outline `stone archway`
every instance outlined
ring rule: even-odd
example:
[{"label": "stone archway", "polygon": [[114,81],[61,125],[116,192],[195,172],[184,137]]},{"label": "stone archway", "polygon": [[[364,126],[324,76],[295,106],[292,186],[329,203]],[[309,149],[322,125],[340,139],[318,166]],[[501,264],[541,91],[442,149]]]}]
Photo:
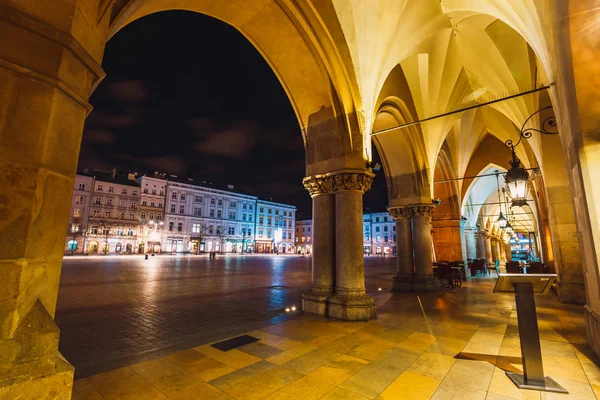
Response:
[{"label": "stone archway", "polygon": [[[366,167],[366,150],[354,103],[356,93],[327,36],[317,38],[316,18],[287,1],[261,1],[243,0],[223,2],[209,0],[179,1],[112,0],[102,1],[52,1],[56,7],[39,7],[38,3],[15,6],[11,3],[0,2],[0,19],[3,35],[12,39],[0,47],[0,164],[5,172],[0,179],[0,191],[5,200],[1,207],[0,237],[3,289],[8,295],[0,304],[0,347],[11,350],[0,357],[0,369],[11,384],[0,387],[0,397],[7,391],[43,397],[50,387],[57,396],[69,397],[73,370],[58,353],[58,330],[53,320],[64,244],[64,233],[60,229],[67,217],[84,122],[91,109],[88,99],[104,76],[101,63],[105,43],[116,31],[132,21],[150,13],[173,9],[186,9],[211,15],[233,26],[244,34],[270,64],[285,89],[297,115],[307,154],[307,180],[326,179],[329,183],[317,192],[311,191],[317,202],[327,200],[323,230],[334,232],[337,224],[344,230],[346,239],[335,240],[335,236],[314,238],[321,243],[319,249],[331,258],[362,241],[361,224],[363,191],[368,190],[372,176]],[[348,254],[354,266],[345,273],[342,269],[349,266],[338,256],[338,265],[328,263],[322,268],[338,268],[338,280],[330,288],[330,296],[336,289],[335,311],[329,315],[343,319],[368,319],[374,317],[374,300],[365,295],[362,259]],[[348,303],[357,298],[364,300],[364,310],[356,314],[348,313]],[[342,209],[351,211],[341,219]],[[44,52],[22,50],[44,48]],[[315,269],[319,270],[318,256]]]}]

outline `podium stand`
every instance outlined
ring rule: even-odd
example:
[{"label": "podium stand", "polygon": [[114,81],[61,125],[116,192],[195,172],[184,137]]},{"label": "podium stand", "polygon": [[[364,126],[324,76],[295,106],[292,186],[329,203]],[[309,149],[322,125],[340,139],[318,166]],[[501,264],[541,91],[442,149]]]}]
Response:
[{"label": "podium stand", "polygon": [[544,376],[534,294],[545,294],[549,291],[557,276],[556,274],[500,274],[494,288],[494,293],[511,292],[515,293],[519,333],[524,374],[506,372],[506,374],[518,388],[563,393],[569,393],[550,377]]}]

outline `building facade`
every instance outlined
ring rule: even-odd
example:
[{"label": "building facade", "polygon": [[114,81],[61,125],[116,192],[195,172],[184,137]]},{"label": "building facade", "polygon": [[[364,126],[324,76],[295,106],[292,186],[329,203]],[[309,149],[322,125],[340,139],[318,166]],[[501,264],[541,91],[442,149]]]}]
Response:
[{"label": "building facade", "polygon": [[90,254],[133,254],[139,251],[138,235],[139,223],[139,209],[140,189],[139,184],[129,176],[117,175],[116,169],[110,173],[95,171],[90,173],[94,178],[91,207],[86,235],[86,242],[85,253]]},{"label": "building facade", "polygon": [[139,223],[139,237],[138,252],[143,253],[160,253],[162,248],[162,232],[164,228],[165,205],[167,182],[165,174],[155,172],[154,174],[141,176],[136,179],[140,186],[140,195],[139,210],[140,214]]},{"label": "building facade", "polygon": [[176,253],[228,252],[254,252],[254,246],[256,197],[208,187],[196,184],[192,179],[183,180],[171,175],[167,184],[165,217],[163,233],[163,247],[167,252]]},{"label": "building facade", "polygon": [[363,219],[364,251],[365,255],[392,255],[396,254],[396,229],[394,220],[387,211],[377,213],[364,213]]},{"label": "building facade", "polygon": [[298,254],[302,254],[309,255],[312,253],[312,220],[300,220],[296,222],[295,235],[296,251]]},{"label": "building facade", "polygon": [[67,238],[65,246],[65,253],[72,254],[82,254],[86,246],[85,242],[88,226],[94,181],[94,177],[92,176],[77,174],[75,181],[69,217],[69,224],[67,230]]},{"label": "building facade", "polygon": [[[387,211],[377,213],[367,213],[363,214],[363,251],[365,255],[396,255],[396,229],[394,220]],[[302,220],[296,222],[296,251],[299,253],[309,254],[312,249],[312,220]]]},{"label": "building facade", "polygon": [[256,226],[256,252],[263,253],[294,253],[295,246],[295,221],[296,207],[280,203],[257,199]]}]

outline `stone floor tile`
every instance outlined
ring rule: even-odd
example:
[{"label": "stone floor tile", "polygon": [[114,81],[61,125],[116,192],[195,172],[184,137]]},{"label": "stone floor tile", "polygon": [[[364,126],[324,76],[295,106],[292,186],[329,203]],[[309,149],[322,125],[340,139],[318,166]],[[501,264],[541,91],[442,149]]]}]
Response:
[{"label": "stone floor tile", "polygon": [[244,368],[235,371],[217,378],[210,381],[210,384],[214,386],[218,389],[223,390],[227,388],[235,385],[249,378],[267,370],[275,367],[276,365],[264,360],[257,363],[252,364]]},{"label": "stone floor tile", "polygon": [[331,391],[321,398],[321,400],[368,400],[369,398],[360,395],[338,387]]},{"label": "stone floor tile", "polygon": [[487,394],[485,391],[473,389],[473,388],[458,384],[445,380],[444,380],[437,389],[433,396],[432,395],[431,400],[485,400]]},{"label": "stone floor tile", "polygon": [[259,358],[264,359],[280,353],[284,350],[282,350],[277,348],[263,343],[259,342],[255,342],[238,348],[238,350],[249,354]]},{"label": "stone floor tile", "polygon": [[420,356],[421,352],[403,348],[392,348],[382,354],[379,358],[363,368],[357,373],[338,386],[342,388],[369,398],[375,398],[403,372]]},{"label": "stone floor tile", "polygon": [[570,358],[550,356],[543,356],[542,361],[545,374],[555,379],[561,378],[584,383],[589,383],[588,379],[578,359],[576,358]]},{"label": "stone floor tile", "polygon": [[93,376],[88,379],[106,400],[116,399],[120,400],[140,398],[152,400],[167,398],[163,394],[128,367],[125,367]]},{"label": "stone floor tile", "polygon": [[206,356],[192,349],[184,351],[166,357],[166,359],[188,372],[196,376],[205,381],[210,381],[219,377],[235,371],[235,369],[212,358]]},{"label": "stone floor tile", "polygon": [[568,394],[564,394],[545,392],[541,392],[541,400],[595,400],[596,396],[590,385],[580,382],[558,377],[557,378],[553,377],[559,384],[569,392]]},{"label": "stone floor tile", "polygon": [[368,361],[347,355],[343,355],[308,374],[309,377],[337,386],[355,374],[370,363]]},{"label": "stone floor tile", "polygon": [[499,334],[504,335],[507,328],[507,323],[496,323],[498,324],[493,324],[486,326],[480,326],[479,331],[484,332],[495,333]]},{"label": "stone floor tile", "polygon": [[497,356],[499,352],[500,348],[500,344],[494,343],[477,342],[469,341],[466,345],[462,351],[462,353],[477,354],[493,356]]},{"label": "stone floor tile", "polygon": [[540,400],[540,392],[532,390],[520,389],[509,379],[504,370],[499,368],[495,368],[488,391],[491,393],[497,394],[515,399],[524,400]]},{"label": "stone floor tile", "polygon": [[389,349],[395,345],[395,343],[387,340],[376,337],[375,336],[372,340],[355,347],[347,353],[348,355],[370,361],[372,361],[378,358],[380,354]]},{"label": "stone floor tile", "polygon": [[467,343],[466,340],[447,338],[448,337],[439,337],[431,346],[427,348],[427,351],[439,353],[451,356],[455,356],[462,352]]},{"label": "stone floor tile", "polygon": [[414,332],[410,331],[397,329],[388,329],[376,335],[379,337],[386,340],[393,342],[397,344],[401,343],[404,340]]},{"label": "stone floor tile", "polygon": [[303,377],[303,375],[297,372],[287,369],[278,367],[273,368],[251,377],[238,384],[224,390],[224,392],[238,399],[250,400],[261,399],[275,392],[285,386]]},{"label": "stone floor tile", "polygon": [[322,348],[343,354],[349,353],[352,349],[373,339],[375,336],[368,334],[353,333],[335,340],[334,340]]},{"label": "stone floor tile", "polygon": [[225,394],[221,392],[213,386],[207,383],[201,381],[197,384],[191,387],[186,388],[173,394],[169,395],[168,399],[179,400],[198,400],[213,399],[217,395],[221,395],[222,399]]},{"label": "stone floor tile", "polygon": [[477,343],[481,343],[495,345],[499,348],[502,343],[504,339],[504,335],[502,334],[483,331],[480,328],[472,337],[469,342]]},{"label": "stone floor tile", "polygon": [[447,381],[474,388],[474,389],[487,391],[494,371],[494,365],[484,361],[480,361],[464,360],[458,359],[449,371],[445,378]]},{"label": "stone floor tile", "polygon": [[307,400],[317,400],[335,388],[335,387],[324,382],[305,376],[293,382],[274,393],[266,397],[265,400],[294,400],[298,399]]},{"label": "stone floor tile", "polygon": [[433,344],[437,339],[434,335],[427,334],[416,332],[414,332],[401,342],[399,344],[400,347],[416,350],[423,351]]},{"label": "stone floor tile", "polygon": [[446,332],[442,335],[441,336],[445,338],[458,339],[468,341],[471,339],[477,330],[473,329],[456,328],[456,329],[453,328]]},{"label": "stone floor tile", "polygon": [[251,336],[261,339],[261,342],[270,346],[283,350],[288,350],[303,343],[294,340],[271,334],[267,332],[261,331],[252,331],[248,333]]},{"label": "stone floor tile", "polygon": [[72,396],[72,400],[103,400],[104,398],[96,388],[91,383],[88,378],[82,378],[74,381],[73,386]]},{"label": "stone floor tile", "polygon": [[392,400],[403,399],[410,400],[415,399],[422,400],[430,399],[440,384],[441,380],[408,371],[405,371],[387,388],[376,398],[379,400]]},{"label": "stone floor tile", "polygon": [[560,342],[545,340],[541,339],[540,343],[543,356],[554,356],[570,358],[578,358],[570,343]]},{"label": "stone floor tile", "polygon": [[279,325],[272,325],[262,329],[264,331],[268,333],[300,342],[306,342],[316,338],[316,336],[306,333],[292,327],[288,327]]},{"label": "stone floor tile", "polygon": [[300,344],[271,357],[267,358],[267,362],[268,361],[274,364],[281,365],[316,349],[314,346],[304,345],[306,344]]},{"label": "stone floor tile", "polygon": [[235,369],[239,369],[260,361],[260,358],[236,349],[234,349],[227,351],[222,351],[213,347],[210,345],[204,345],[193,348],[197,351]]},{"label": "stone floor tile", "polygon": [[321,348],[307,353],[285,363],[281,365],[282,367],[294,370],[305,375],[313,371],[329,362],[337,358],[342,354]]},{"label": "stone floor tile", "polygon": [[163,358],[157,359],[137,364],[130,367],[135,372],[158,389],[164,394],[168,396],[179,392],[185,389],[196,385],[202,382],[199,378],[187,372],[181,368]]},{"label": "stone floor tile", "polygon": [[334,341],[343,337],[347,335],[344,334],[337,334],[333,335],[321,336],[309,341],[305,342],[306,345],[312,346],[318,348],[323,347],[329,344]]},{"label": "stone floor tile", "polygon": [[456,360],[453,357],[438,353],[430,352],[426,351],[408,367],[407,371],[432,377],[437,379],[442,380],[450,369]]},{"label": "stone floor tile", "polygon": [[206,398],[206,400],[236,400],[235,398],[223,392],[220,392]]}]

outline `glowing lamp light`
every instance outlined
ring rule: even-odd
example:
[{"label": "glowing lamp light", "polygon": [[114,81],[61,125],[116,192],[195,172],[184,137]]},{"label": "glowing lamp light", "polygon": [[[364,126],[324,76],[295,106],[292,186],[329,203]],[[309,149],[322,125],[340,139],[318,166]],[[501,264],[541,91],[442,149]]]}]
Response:
[{"label": "glowing lamp light", "polygon": [[382,291],[382,288],[378,288],[378,291]]},{"label": "glowing lamp light", "polygon": [[296,306],[292,306],[291,309],[291,311],[296,311],[297,310]]},{"label": "glowing lamp light", "polygon": [[510,235],[512,235],[513,231],[513,228],[511,224],[507,220],[505,227],[505,231]]},{"label": "glowing lamp light", "polygon": [[285,307],[285,312],[289,313],[290,312],[290,308],[288,306],[286,309]]},{"label": "glowing lamp light", "polygon": [[509,162],[511,166],[505,176],[505,180],[508,193],[512,200],[512,207],[521,207],[527,204],[527,199],[529,180],[529,173],[523,168],[513,149],[512,153],[513,159]]},{"label": "glowing lamp light", "polygon": [[507,225],[507,221],[502,212],[500,210],[499,218],[498,216],[497,222],[500,227],[500,228],[505,229]]}]

